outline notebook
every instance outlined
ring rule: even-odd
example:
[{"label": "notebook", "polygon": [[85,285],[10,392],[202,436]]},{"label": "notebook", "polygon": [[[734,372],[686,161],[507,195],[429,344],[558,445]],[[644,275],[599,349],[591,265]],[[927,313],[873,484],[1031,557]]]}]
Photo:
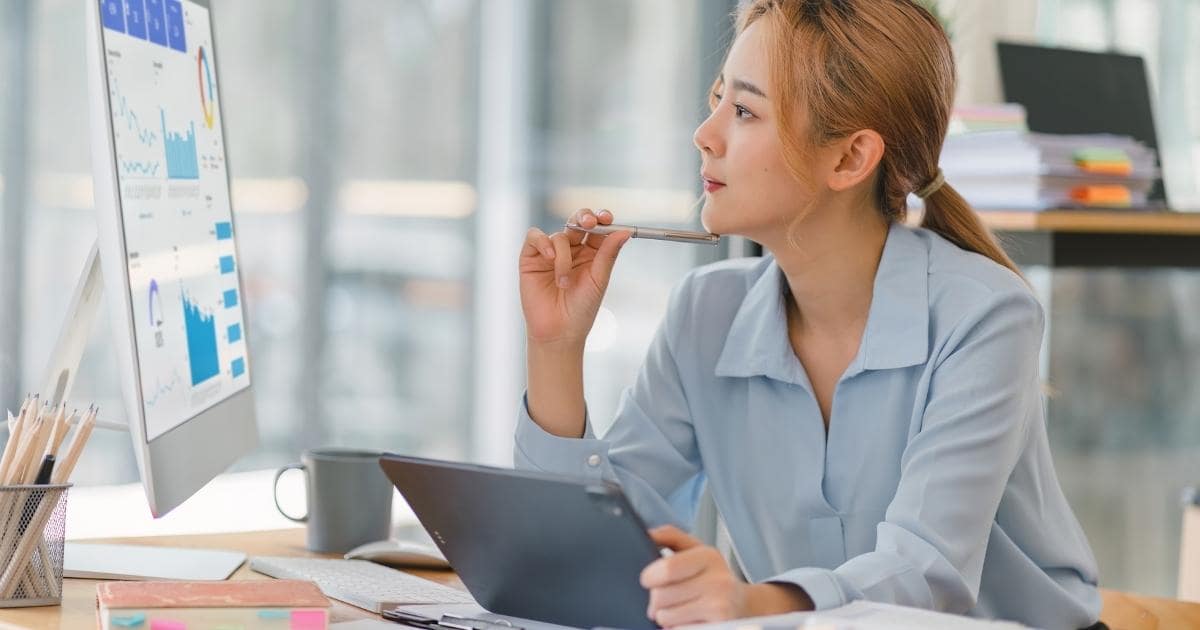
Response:
[{"label": "notebook", "polygon": [[105,582],[97,585],[97,620],[101,630],[120,630],[128,628],[147,630],[185,630],[189,628],[228,628],[290,630],[324,630],[328,628],[330,603],[313,582],[297,580],[238,580],[213,582],[152,581],[148,582]]}]

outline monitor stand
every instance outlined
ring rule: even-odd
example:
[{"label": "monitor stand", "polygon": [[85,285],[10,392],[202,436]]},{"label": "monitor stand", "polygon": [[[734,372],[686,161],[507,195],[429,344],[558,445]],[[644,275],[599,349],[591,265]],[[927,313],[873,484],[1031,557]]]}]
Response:
[{"label": "monitor stand", "polygon": [[[113,545],[77,542],[66,542],[64,553],[64,577],[139,580],[157,579],[182,580],[225,580],[246,560],[246,555],[240,552],[131,545]],[[103,282],[97,244],[93,243],[68,308],[67,315],[49,362],[45,384],[40,394],[53,406],[67,399],[90,335],[103,293]],[[97,422],[99,428],[128,431],[127,423]]]}]

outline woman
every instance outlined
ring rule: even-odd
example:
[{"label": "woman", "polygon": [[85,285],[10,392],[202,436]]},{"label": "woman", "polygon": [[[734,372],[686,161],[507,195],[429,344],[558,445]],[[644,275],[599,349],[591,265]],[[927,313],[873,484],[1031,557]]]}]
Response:
[{"label": "woman", "polygon": [[[518,466],[619,481],[652,530],[654,540],[678,552],[647,567],[640,578],[650,593],[649,617],[664,626],[837,606],[858,598],[978,616],[1011,619],[1044,628],[1081,628],[1096,623],[1100,606],[1094,556],[1058,485],[1048,448],[1038,367],[1045,315],[1019,273],[959,195],[944,182],[937,164],[955,89],[950,45],[935,18],[910,0],[757,0],[740,8],[736,37],[713,89],[710,117],[695,131],[706,195],[701,221],[711,233],[743,235],[762,244],[769,256],[717,263],[695,270],[678,285],[634,387],[626,392],[612,428],[602,441],[593,435],[583,400],[583,345],[628,232],[584,239],[581,232],[529,233],[520,257],[520,289],[527,330],[529,386],[515,437]],[[739,582],[719,553],[669,524],[680,521],[667,499],[703,472],[750,584]],[[926,201],[922,229],[905,227],[906,196],[914,192]],[[612,213],[581,211],[572,218],[586,227],[613,222]]]}]

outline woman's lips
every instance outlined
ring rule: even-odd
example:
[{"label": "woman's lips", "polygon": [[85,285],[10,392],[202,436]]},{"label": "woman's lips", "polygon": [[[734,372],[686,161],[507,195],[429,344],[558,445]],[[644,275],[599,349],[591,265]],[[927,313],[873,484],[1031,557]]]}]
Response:
[{"label": "woman's lips", "polygon": [[704,180],[704,188],[706,192],[711,193],[725,187],[724,183],[709,179],[705,178]]}]

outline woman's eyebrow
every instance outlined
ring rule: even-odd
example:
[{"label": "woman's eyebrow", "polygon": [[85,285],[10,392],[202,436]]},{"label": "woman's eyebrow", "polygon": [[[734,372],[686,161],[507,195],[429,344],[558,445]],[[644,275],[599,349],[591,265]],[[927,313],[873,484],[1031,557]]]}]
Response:
[{"label": "woman's eyebrow", "polygon": [[[729,83],[734,91],[746,91],[765,99],[769,98],[762,90],[752,83],[743,79],[735,78]],[[720,82],[724,84],[724,76],[722,73],[719,78]]]}]

